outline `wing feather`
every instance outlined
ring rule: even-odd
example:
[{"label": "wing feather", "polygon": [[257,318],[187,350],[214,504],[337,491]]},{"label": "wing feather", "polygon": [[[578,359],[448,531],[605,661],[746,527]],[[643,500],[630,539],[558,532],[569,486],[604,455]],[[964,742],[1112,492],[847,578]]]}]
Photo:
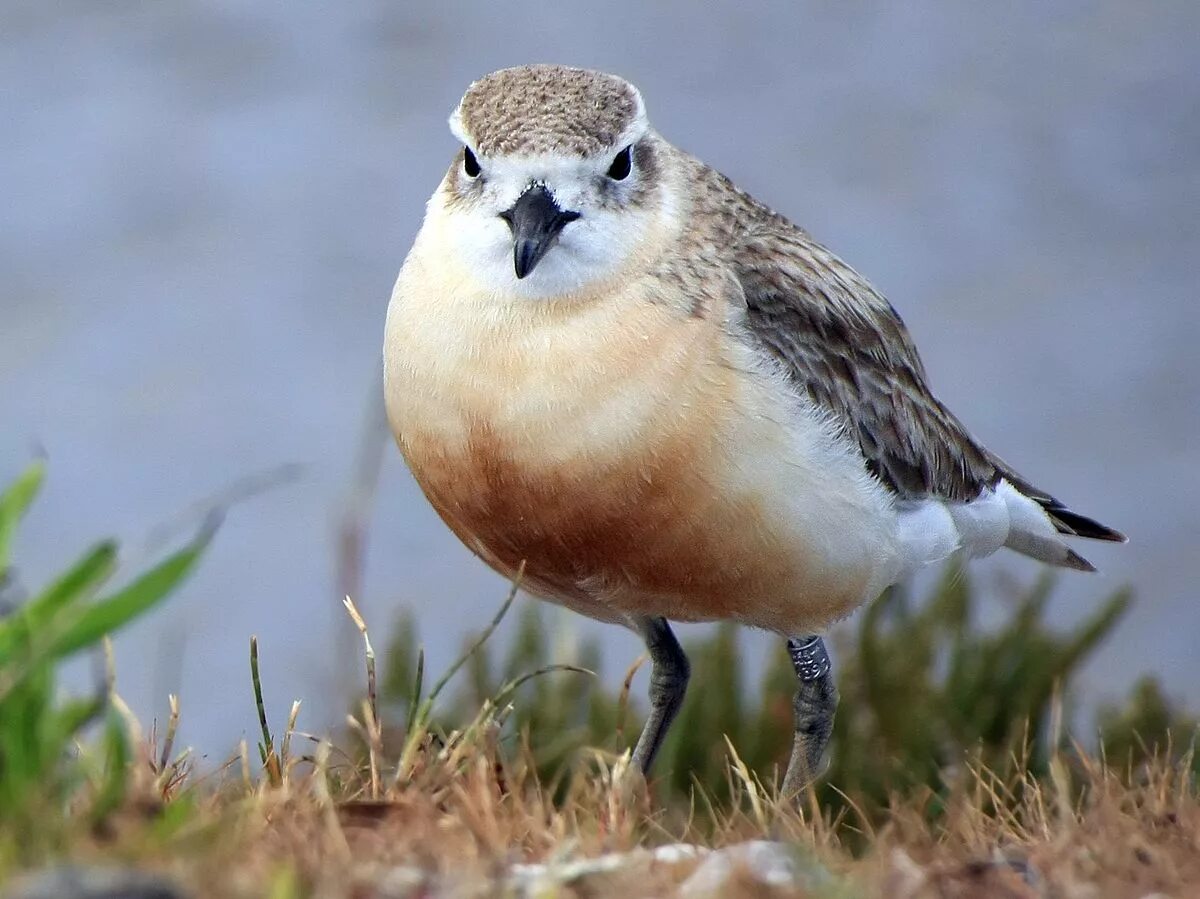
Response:
[{"label": "wing feather", "polygon": [[[687,253],[719,258],[742,290],[749,334],[777,357],[800,391],[835,418],[857,444],[869,470],[901,499],[941,498],[953,502],[969,502],[1004,481],[1037,504],[1060,534],[1123,542],[1123,534],[1071,510],[1051,495],[1033,485],[972,437],[963,424],[930,392],[921,358],[899,314],[864,278],[786,218],[763,206],[723,176],[696,160],[683,156],[690,168],[697,211],[708,226]],[[677,283],[694,283],[695,278],[675,275]],[[1071,552],[1078,568],[1088,564]]]},{"label": "wing feather", "polygon": [[1002,475],[990,456],[927,388],[924,366],[899,314],[862,277],[786,220],[774,216],[764,226],[748,232],[733,254],[735,273],[745,299],[751,333],[782,362],[788,373],[817,406],[831,412],[857,442],[871,472],[904,499],[932,496],[966,502],[997,483]]}]

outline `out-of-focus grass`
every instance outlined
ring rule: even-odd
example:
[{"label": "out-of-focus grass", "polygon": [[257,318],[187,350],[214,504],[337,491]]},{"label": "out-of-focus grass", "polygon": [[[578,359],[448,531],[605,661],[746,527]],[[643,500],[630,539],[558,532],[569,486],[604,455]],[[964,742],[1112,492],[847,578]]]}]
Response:
[{"label": "out-of-focus grass", "polygon": [[[554,645],[536,605],[526,605],[502,657],[488,640],[513,602],[512,594],[452,668],[435,678],[426,672],[412,621],[403,622],[378,664],[366,621],[346,603],[362,635],[365,689],[340,740],[301,732],[297,702],[284,714],[263,703],[261,681],[270,675],[270,643],[252,644],[246,708],[257,708],[262,736],[256,754],[245,744],[217,771],[196,774],[173,744],[180,711],[175,703],[163,731],[143,736],[109,678],[94,699],[63,699],[52,685],[63,655],[89,645],[166,595],[198,559],[206,535],[108,599],[87,601],[112,569],[105,543],[0,624],[0,886],[13,873],[59,860],[126,864],[167,874],[197,896],[420,895],[442,888],[485,896],[515,889],[513,863],[540,862],[565,873],[537,895],[664,895],[691,872],[695,862],[640,863],[584,874],[571,863],[679,840],[715,846],[764,837],[790,844],[824,874],[816,895],[1060,895],[1178,893],[1200,876],[1200,803],[1196,792],[1195,721],[1179,713],[1152,681],[1138,684],[1126,705],[1104,710],[1102,743],[1094,753],[1067,741],[1061,721],[1071,676],[1127,608],[1128,595],[1114,594],[1075,632],[1055,635],[1042,622],[1051,582],[1041,580],[1013,602],[1004,625],[984,632],[975,623],[978,599],[962,572],[952,572],[920,603],[895,590],[860,618],[855,637],[838,648],[842,703],[828,774],[798,805],[781,801],[772,787],[790,741],[791,670],[781,650],[753,689],[743,667],[736,629],[723,626],[692,646],[692,691],[648,791],[628,766],[627,750],[640,727],[640,697],[600,677],[597,647]],[[0,498],[0,562],[5,568],[14,525],[35,494],[40,470]],[[725,895],[758,895],[747,880]],[[104,725],[92,735],[81,728],[95,717]]]},{"label": "out-of-focus grass", "polygon": [[[1071,633],[1054,633],[1042,617],[1052,593],[1053,577],[1047,574],[1009,602],[1003,625],[986,631],[977,624],[981,599],[965,571],[951,565],[929,596],[918,602],[903,588],[894,588],[861,614],[853,638],[840,642],[835,666],[841,698],[826,775],[815,789],[822,808],[881,821],[896,797],[921,796],[935,815],[951,778],[969,769],[1046,776],[1050,757],[1066,744],[1062,726],[1051,727],[1052,712],[1062,712],[1073,676],[1128,609],[1131,594],[1121,589],[1097,604],[1094,613]],[[790,750],[794,675],[782,646],[768,661],[757,683],[749,683],[736,626],[724,625],[686,647],[693,664],[688,698],[656,765],[655,796],[659,803],[689,805],[697,789],[719,807],[729,799],[727,738],[750,771],[764,784],[775,783]],[[507,731],[529,749],[543,782],[557,783],[586,750],[597,746],[617,755],[634,742],[641,724],[641,697],[605,687],[603,679],[558,676],[541,679],[525,688]],[[1189,749],[1196,723],[1171,707],[1152,680],[1140,684],[1122,712],[1110,708],[1103,713],[1101,753],[1128,768],[1170,748],[1178,755]],[[540,605],[526,605],[504,658],[497,660],[484,648],[470,656],[468,683],[440,711],[437,726],[452,729],[517,673],[541,668],[563,656],[551,643]],[[388,652],[384,696],[403,711],[417,656],[418,639],[412,618],[402,616]],[[574,662],[598,671],[601,656],[596,644],[585,641],[576,649]]]},{"label": "out-of-focus grass", "polygon": [[[60,661],[83,650],[104,648],[110,654],[107,636],[165,599],[196,565],[212,530],[208,528],[188,546],[125,585],[97,599],[96,595],[117,571],[117,546],[110,541],[100,542],[77,559],[61,575],[0,618],[0,829],[0,871],[59,846],[67,839],[69,823],[83,819],[99,827],[124,800],[131,751],[125,709],[113,689],[111,657],[107,675],[90,698],[64,699],[57,695],[55,675]],[[18,524],[35,499],[44,478],[44,465],[36,462],[0,495],[0,585],[12,583],[11,548]],[[96,721],[103,724],[91,752],[79,753],[74,748],[83,730]],[[63,817],[62,809],[70,808],[72,816]]]}]

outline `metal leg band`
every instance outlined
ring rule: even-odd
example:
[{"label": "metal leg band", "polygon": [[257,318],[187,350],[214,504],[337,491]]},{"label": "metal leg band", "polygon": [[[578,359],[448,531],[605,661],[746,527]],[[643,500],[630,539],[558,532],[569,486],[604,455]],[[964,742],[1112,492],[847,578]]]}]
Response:
[{"label": "metal leg band", "polygon": [[802,640],[789,639],[787,643],[788,649],[796,674],[800,681],[807,682],[818,680],[829,674],[831,670],[831,662],[822,639],[815,635]]}]

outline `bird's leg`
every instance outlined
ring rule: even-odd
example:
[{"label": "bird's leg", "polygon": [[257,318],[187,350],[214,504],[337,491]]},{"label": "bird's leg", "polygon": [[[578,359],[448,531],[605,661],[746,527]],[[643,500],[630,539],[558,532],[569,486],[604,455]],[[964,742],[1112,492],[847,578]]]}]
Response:
[{"label": "bird's leg", "polygon": [[795,795],[815,779],[820,770],[820,764],[831,734],[839,696],[831,672],[831,663],[822,639],[816,635],[786,641],[788,650],[798,681],[794,702],[794,744],[783,784],[784,796]]},{"label": "bird's leg", "polygon": [[650,689],[650,712],[632,756],[632,760],[646,776],[666,734],[684,699],[690,674],[690,664],[664,617],[639,617],[633,622],[644,638],[651,661]]}]

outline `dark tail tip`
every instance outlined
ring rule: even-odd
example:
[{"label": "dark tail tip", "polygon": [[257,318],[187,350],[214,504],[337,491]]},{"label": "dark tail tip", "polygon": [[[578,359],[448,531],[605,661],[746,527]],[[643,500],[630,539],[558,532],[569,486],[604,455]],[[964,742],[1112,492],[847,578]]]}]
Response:
[{"label": "dark tail tip", "polygon": [[1093,573],[1097,571],[1096,567],[1086,559],[1072,550],[1068,548],[1066,561],[1062,563],[1062,567],[1066,567],[1085,572]]},{"label": "dark tail tip", "polygon": [[1128,542],[1125,535],[1090,518],[1072,511],[1055,502],[1043,503],[1044,508],[1055,524],[1059,532],[1069,535],[1112,542]]}]

